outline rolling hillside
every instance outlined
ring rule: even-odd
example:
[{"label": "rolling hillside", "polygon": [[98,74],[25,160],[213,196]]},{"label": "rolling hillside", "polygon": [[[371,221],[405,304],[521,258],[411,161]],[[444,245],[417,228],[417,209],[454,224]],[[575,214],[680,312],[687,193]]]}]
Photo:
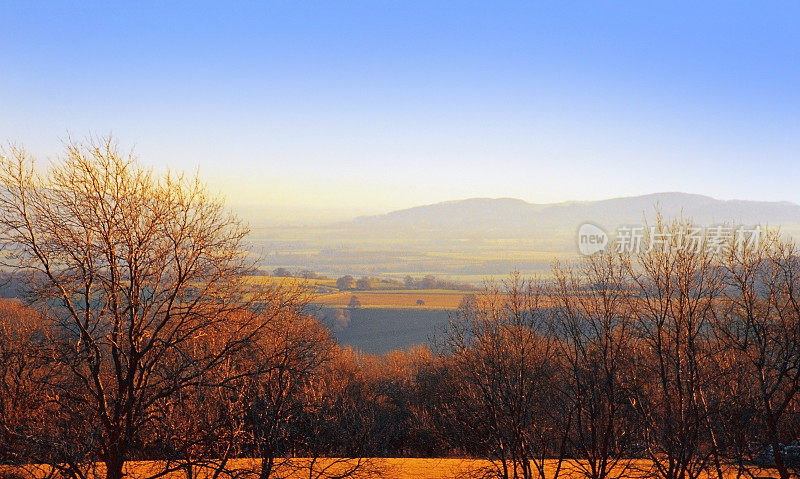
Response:
[{"label": "rolling hillside", "polygon": [[387,276],[399,279],[408,274],[418,276],[429,274],[477,283],[489,276],[504,275],[513,270],[529,273],[546,273],[553,259],[569,260],[577,254],[576,235],[578,227],[585,222],[595,223],[611,233],[620,225],[642,224],[645,217],[652,220],[658,207],[666,218],[685,217],[704,227],[722,223],[779,226],[785,233],[800,235],[800,205],[792,203],[716,199],[706,196],[682,193],[657,193],[647,195],[598,201],[537,204],[509,198],[475,198],[415,207],[372,216],[365,216],[323,227],[255,228],[254,242],[263,252],[266,269],[282,266],[312,269],[333,276],[346,274]]},{"label": "rolling hillside", "polygon": [[550,231],[574,231],[583,222],[590,221],[611,227],[621,224],[641,223],[644,217],[653,218],[657,206],[667,218],[682,216],[693,219],[698,224],[713,224],[723,222],[743,224],[800,225],[800,205],[788,202],[769,202],[734,200],[719,200],[706,196],[682,193],[658,193],[642,196],[618,198],[599,201],[546,204],[529,203],[516,199],[499,199],[477,198],[447,202],[395,211],[382,215],[361,217],[339,226],[344,229],[356,229],[376,235],[412,230],[422,233],[445,232],[510,236],[522,234],[541,234]]}]

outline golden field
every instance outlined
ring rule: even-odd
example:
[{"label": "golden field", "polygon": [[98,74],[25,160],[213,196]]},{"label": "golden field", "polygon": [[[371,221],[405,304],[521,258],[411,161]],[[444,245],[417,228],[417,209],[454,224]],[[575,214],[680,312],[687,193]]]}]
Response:
[{"label": "golden field", "polygon": [[[469,291],[440,289],[382,289],[380,284],[376,284],[374,289],[364,290],[341,291],[336,288],[336,281],[332,279],[307,279],[288,277],[252,276],[246,279],[251,284],[267,287],[273,287],[293,289],[299,288],[308,290],[310,302],[321,306],[347,308],[353,295],[357,296],[362,308],[456,310],[465,295],[478,293]],[[424,301],[422,305],[416,304],[420,300]]]},{"label": "golden field", "polygon": [[335,288],[335,279],[310,279],[291,277],[254,276],[248,276],[244,278],[248,284],[258,285],[268,287],[272,286],[285,288],[306,287],[312,290],[319,287],[324,287]]},{"label": "golden field", "polygon": [[[352,291],[318,295],[313,298],[314,303],[332,307],[347,307],[353,295],[357,297],[363,308],[400,308],[404,309],[411,308],[439,309],[452,310],[457,309],[462,299],[469,292],[445,290],[397,290],[393,291]],[[424,301],[423,306],[416,303],[420,300]]]},{"label": "golden field", "polygon": [[[261,286],[294,289],[300,288],[308,291],[308,302],[319,305],[336,308],[347,308],[353,296],[358,299],[361,308],[457,310],[464,296],[481,294],[482,290],[471,291],[443,289],[381,289],[340,291],[335,286],[335,280],[325,279],[278,278],[274,277],[248,277],[247,281]],[[553,298],[542,298],[542,306],[552,304]],[[416,304],[420,299],[424,304]]]},{"label": "golden field", "polygon": [[[350,477],[364,479],[390,478],[395,479],[460,479],[492,477],[486,473],[493,467],[489,460],[449,458],[391,458],[343,459],[320,458],[313,460],[305,458],[294,458],[278,462],[274,477],[289,479],[336,477],[359,466]],[[218,477],[257,477],[260,462],[250,459],[236,459],[228,461],[228,467],[234,474],[222,474]],[[163,462],[127,462],[125,472],[127,476],[136,479],[149,477],[163,470]],[[6,467],[0,467],[0,477],[36,478],[40,479],[48,475],[49,467],[31,466],[23,468]],[[634,460],[619,475],[632,479],[653,477],[649,472],[651,464],[643,460]],[[560,478],[574,479],[583,477],[579,463],[566,461],[561,464]],[[207,479],[213,475],[210,469],[195,467],[192,472],[193,479]],[[90,479],[104,478],[104,466],[99,464],[86,476]],[[753,467],[747,471],[755,477],[770,477],[772,471]],[[548,478],[553,477],[557,465],[556,461],[548,461],[545,466],[545,473]],[[187,478],[185,471],[179,470],[162,476],[171,479]],[[725,469],[725,476],[733,479],[739,477],[734,466]],[[718,477],[714,474],[699,474],[698,479],[709,479]],[[314,472],[309,474],[312,461]]]}]

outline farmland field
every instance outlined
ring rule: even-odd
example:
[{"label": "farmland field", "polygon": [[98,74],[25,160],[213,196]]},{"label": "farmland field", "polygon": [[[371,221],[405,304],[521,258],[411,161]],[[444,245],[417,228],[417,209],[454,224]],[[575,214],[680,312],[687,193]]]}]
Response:
[{"label": "farmland field", "polygon": [[[341,290],[336,287],[336,281],[332,279],[307,279],[291,277],[247,276],[247,283],[264,287],[305,288],[310,292],[309,300],[313,303],[333,307],[347,307],[352,296],[356,296],[363,308],[382,308],[457,309],[464,295],[475,293],[471,291],[442,289],[393,289],[385,284],[375,283],[375,287],[365,290]],[[423,300],[423,304],[418,304],[419,300]]]},{"label": "farmland field", "polygon": [[341,345],[353,347],[365,352],[380,354],[396,349],[403,349],[420,344],[430,344],[433,337],[447,325],[450,311],[444,309],[406,308],[382,308],[378,307],[360,308],[340,308],[322,306],[311,308],[311,312],[333,331],[334,336]]},{"label": "farmland field", "polygon": [[310,279],[290,277],[256,276],[248,276],[246,281],[250,284],[265,286],[280,286],[284,287],[303,286],[307,286],[312,289],[320,287],[326,287],[335,288],[335,280],[329,279]]},{"label": "farmland field", "polygon": [[[334,336],[341,345],[353,347],[364,352],[380,354],[396,349],[402,349],[421,344],[430,344],[433,337],[444,329],[450,317],[459,306],[465,295],[475,294],[469,291],[436,289],[424,290],[389,290],[385,289],[340,291],[335,287],[335,280],[284,278],[254,276],[247,279],[254,284],[292,288],[308,287],[310,304],[306,310],[319,319],[332,330]],[[357,299],[359,307],[349,307],[353,296]]]},{"label": "farmland field", "polygon": [[396,290],[392,291],[349,291],[320,295],[312,299],[314,303],[332,307],[347,307],[353,295],[357,298],[363,308],[400,308],[453,310],[457,309],[462,299],[469,292],[446,290]]}]

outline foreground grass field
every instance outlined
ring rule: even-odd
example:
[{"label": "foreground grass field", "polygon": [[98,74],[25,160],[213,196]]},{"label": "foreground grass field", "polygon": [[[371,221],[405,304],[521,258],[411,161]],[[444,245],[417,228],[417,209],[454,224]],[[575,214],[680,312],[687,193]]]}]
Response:
[{"label": "foreground grass field", "polygon": [[[317,459],[295,458],[280,462],[274,476],[284,479],[347,477],[366,479],[391,478],[398,479],[459,479],[496,477],[489,472],[493,470],[492,462],[477,459],[433,458],[393,458],[341,459],[323,458]],[[233,473],[216,476],[220,478],[256,478],[260,462],[248,459],[236,459],[228,462],[227,466]],[[49,468],[37,466],[14,468],[0,466],[0,478],[29,479],[42,479],[48,475]],[[128,462],[126,466],[125,474],[133,479],[149,477],[164,470],[164,463],[150,462]],[[619,476],[633,479],[653,477],[649,461],[637,460],[626,464],[625,468],[618,471]],[[180,470],[160,476],[171,479],[189,478],[194,479],[208,479],[215,477],[212,469],[196,467],[190,471]],[[574,479],[585,477],[578,462],[562,462],[559,478]],[[757,477],[771,477],[773,471],[752,467],[745,473]],[[104,478],[104,466],[98,465],[87,475],[88,479]],[[724,477],[732,479],[743,477],[733,466],[724,469]],[[552,478],[557,466],[556,460],[545,464],[545,474],[547,478]],[[696,479],[706,479],[717,478],[716,474],[701,474]]]}]

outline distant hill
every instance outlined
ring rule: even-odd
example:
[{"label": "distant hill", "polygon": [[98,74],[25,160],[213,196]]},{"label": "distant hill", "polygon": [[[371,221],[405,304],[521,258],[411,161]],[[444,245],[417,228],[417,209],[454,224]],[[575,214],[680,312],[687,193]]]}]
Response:
[{"label": "distant hill", "polygon": [[344,229],[357,229],[381,236],[415,231],[420,234],[449,235],[461,234],[512,237],[531,234],[535,236],[548,231],[573,232],[580,224],[589,221],[611,228],[623,224],[640,224],[645,217],[652,220],[658,207],[666,218],[684,217],[692,219],[696,224],[709,225],[725,222],[739,224],[800,225],[800,205],[788,202],[770,202],[735,200],[718,200],[707,196],[672,192],[585,202],[572,202],[549,204],[537,204],[509,198],[477,198],[446,202],[400,210],[381,215],[359,217],[350,222],[339,224]]},{"label": "distant hill", "polygon": [[726,201],[700,195],[681,193],[659,193],[597,201],[536,204],[510,198],[476,198],[425,205],[318,227],[299,227],[291,229],[265,229],[262,235],[254,240],[265,256],[265,268],[311,269],[334,277],[346,274],[384,276],[400,279],[407,275],[420,277],[427,274],[476,284],[490,275],[504,275],[513,270],[533,274],[548,274],[553,259],[568,260],[577,256],[577,230],[585,221],[594,223],[613,235],[618,226],[642,224],[645,217],[652,221],[657,207],[667,219],[682,217],[704,227],[724,223],[751,226],[757,224],[781,228],[783,232],[800,239],[800,205],[788,202]]}]

